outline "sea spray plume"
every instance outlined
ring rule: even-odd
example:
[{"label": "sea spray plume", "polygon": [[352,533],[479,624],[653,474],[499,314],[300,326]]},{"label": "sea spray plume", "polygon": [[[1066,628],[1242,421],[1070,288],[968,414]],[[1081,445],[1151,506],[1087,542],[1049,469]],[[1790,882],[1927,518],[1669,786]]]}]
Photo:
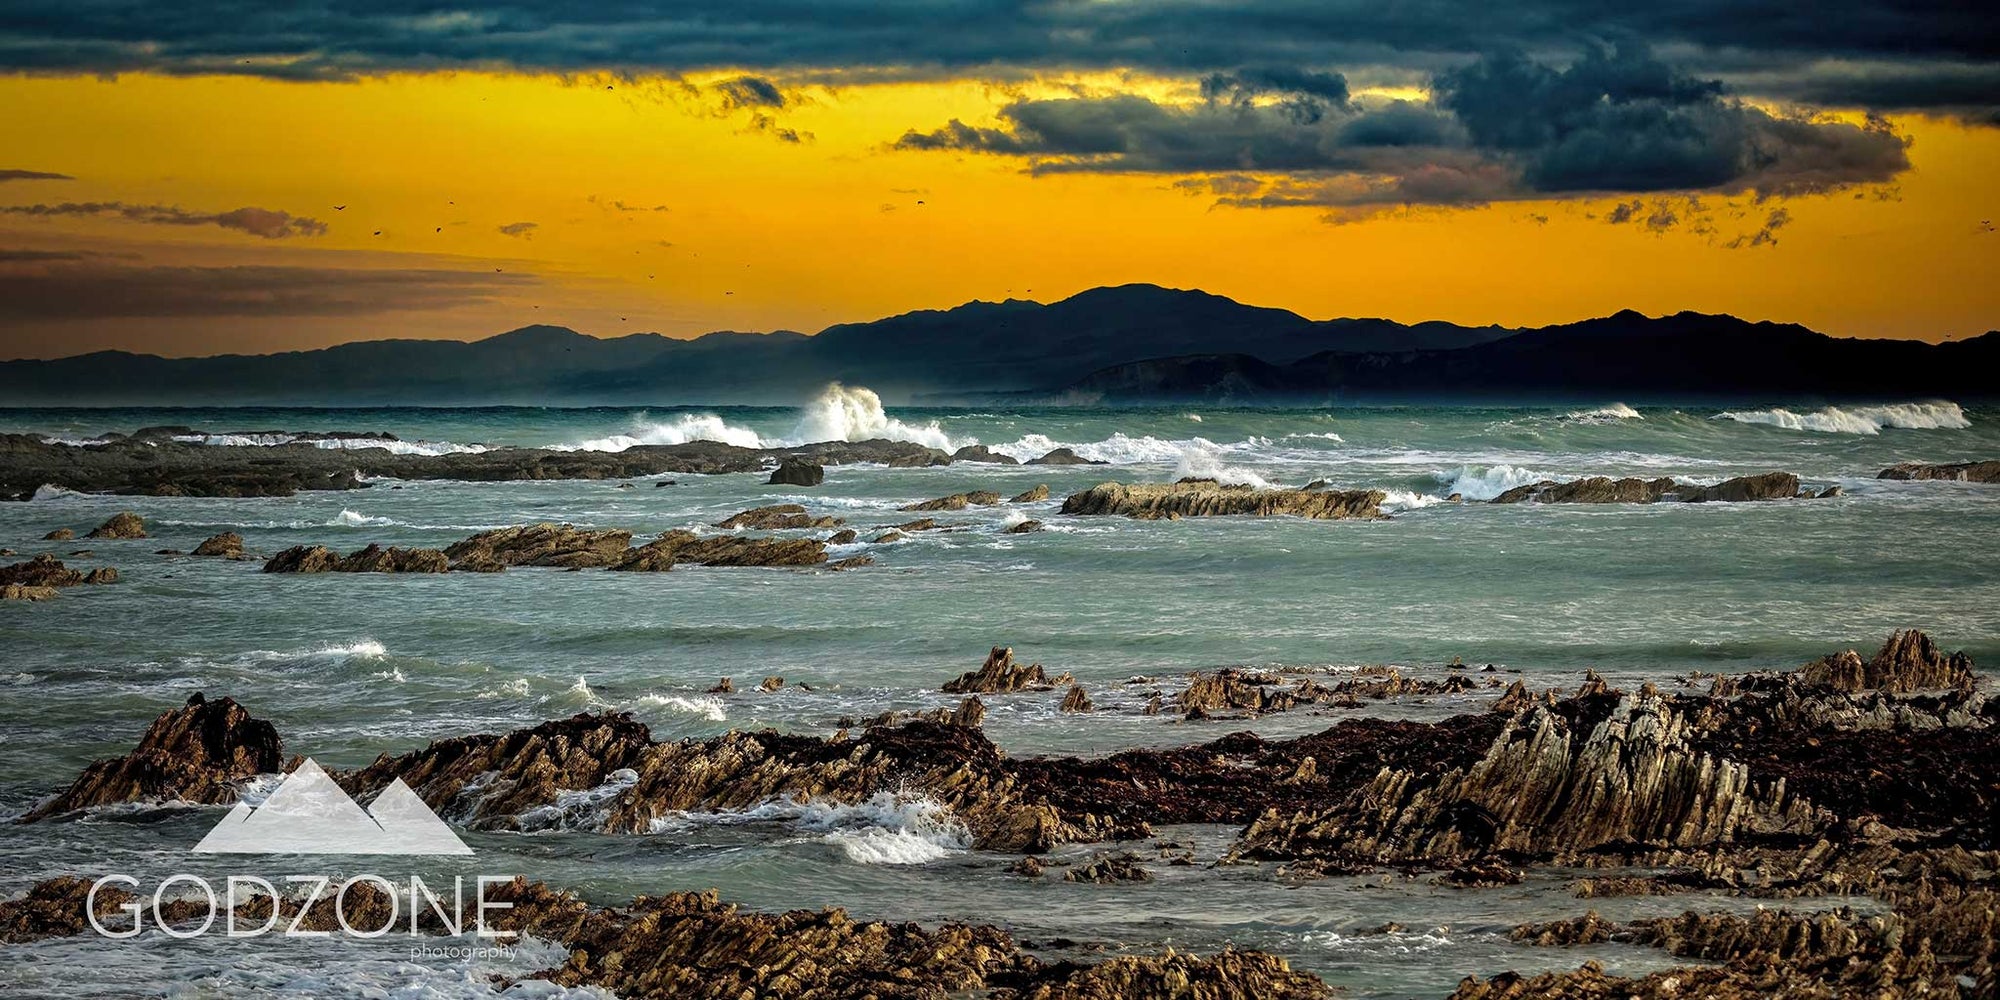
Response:
[{"label": "sea spray plume", "polygon": [[1174,479],[1212,479],[1223,485],[1245,485],[1260,489],[1271,489],[1271,484],[1260,476],[1246,469],[1224,465],[1221,450],[1214,443],[1202,438],[1194,438],[1181,453],[1173,473]]},{"label": "sea spray plume", "polygon": [[978,442],[972,439],[958,440],[947,435],[935,420],[919,427],[887,416],[878,393],[864,387],[848,387],[835,381],[827,385],[817,397],[802,408],[800,419],[788,443],[801,445],[832,441],[861,441],[879,438],[912,442],[947,451]]}]

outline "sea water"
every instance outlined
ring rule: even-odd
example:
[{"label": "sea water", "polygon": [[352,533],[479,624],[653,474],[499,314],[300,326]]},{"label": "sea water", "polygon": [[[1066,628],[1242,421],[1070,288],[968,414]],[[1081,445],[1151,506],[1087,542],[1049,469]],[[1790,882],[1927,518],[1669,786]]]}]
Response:
[{"label": "sea water", "polygon": [[[1452,658],[1537,687],[1574,687],[1590,667],[1624,688],[1701,672],[1790,667],[1844,647],[1872,650],[1892,629],[1918,627],[1987,667],[2000,660],[2000,486],[1875,479],[1888,464],[2000,458],[2000,411],[1942,402],[1884,405],[1775,400],[1759,405],[1315,408],[889,407],[853,388],[785,407],[0,410],[0,429],[77,442],[154,425],[186,425],[211,447],[264,448],[293,432],[390,431],[403,451],[437,453],[507,446],[602,450],[707,439],[752,446],[888,436],[948,449],[976,443],[1024,460],[1064,446],[1105,466],[831,467],[819,488],[767,486],[759,473],[567,482],[378,482],[363,490],[256,499],[97,497],[46,489],[35,502],[0,505],[0,547],[120,570],[118,585],[66,589],[55,601],[0,605],[0,808],[14,816],[67,784],[91,759],[127,753],[150,720],[196,691],[234,697],[282,732],[287,750],[339,769],[471,731],[501,731],[585,711],[630,711],[661,740],[767,727],[828,735],[844,720],[956,703],[938,688],[999,645],[1084,683],[1099,711],[1060,714],[1060,692],[989,696],[985,730],[1009,755],[1088,754],[1210,740],[1237,729],[1296,736],[1362,713],[1426,719],[1485,709],[1491,690],[1330,712],[1196,723],[1138,712],[1148,695],[1191,671],[1238,664],[1347,670],[1378,663],[1437,678]],[[604,835],[595,810],[612,788],[576,789],[513,833],[465,832],[477,856],[439,869],[525,874],[612,904],[642,893],[708,888],[760,910],[838,905],[863,918],[997,922],[1031,944],[1066,938],[1120,950],[1267,948],[1361,996],[1443,995],[1463,974],[1565,967],[1591,957],[1629,974],[1680,962],[1660,952],[1607,945],[1578,950],[1530,949],[1507,940],[1513,923],[1580,914],[1563,872],[1538,872],[1520,886],[1467,892],[1395,873],[1286,885],[1266,866],[1208,867],[1234,832],[1205,826],[1160,831],[1196,848],[1202,866],[1156,867],[1153,884],[1094,887],[1006,874],[1011,858],[972,851],[962,825],[932,801],[892,794],[855,804],[772,802],[745,811],[667,817],[646,835]],[[254,554],[301,544],[442,546],[483,529],[547,520],[655,534],[781,501],[845,519],[863,535],[911,518],[901,504],[975,488],[1011,496],[1045,482],[1051,500],[930,515],[957,529],[832,550],[876,558],[852,573],[687,567],[663,574],[262,575],[258,564],[155,554],[236,530]],[[28,992],[464,996],[554,960],[533,951],[508,963],[410,962],[388,946],[183,942],[147,935],[129,942],[77,939],[0,950],[0,977]],[[223,809],[120,807],[66,822],[0,827],[0,893],[60,874],[201,870],[188,853]],[[1065,518],[1064,495],[1103,481],[1165,481],[1192,475],[1255,485],[1366,487],[1388,492],[1390,520]],[[1843,495],[1803,502],[1575,506],[1481,504],[1512,485],[1590,475],[1670,476],[1702,483],[1776,469]],[[1609,918],[1750,905],[1718,897],[1591,900]],[[83,540],[81,533],[121,509],[145,517],[144,541]],[[42,542],[58,526],[78,529],[75,542]],[[1030,517],[1047,531],[1006,533]],[[726,675],[736,693],[708,693]]]}]

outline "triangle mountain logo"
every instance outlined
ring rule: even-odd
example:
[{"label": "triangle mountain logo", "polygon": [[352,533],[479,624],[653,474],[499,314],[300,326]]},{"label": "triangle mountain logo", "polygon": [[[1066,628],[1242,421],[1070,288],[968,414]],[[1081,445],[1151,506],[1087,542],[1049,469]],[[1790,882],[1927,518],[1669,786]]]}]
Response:
[{"label": "triangle mountain logo", "polygon": [[241,801],[193,849],[194,853],[219,854],[468,855],[473,851],[398,777],[364,811],[315,761],[307,758],[257,807]]}]

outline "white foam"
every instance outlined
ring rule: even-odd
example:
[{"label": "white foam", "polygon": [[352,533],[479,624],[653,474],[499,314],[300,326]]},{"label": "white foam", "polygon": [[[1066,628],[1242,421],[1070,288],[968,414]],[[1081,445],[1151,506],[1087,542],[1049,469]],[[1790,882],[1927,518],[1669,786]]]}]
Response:
[{"label": "white foam", "polygon": [[555,802],[525,811],[516,817],[519,829],[525,832],[552,830],[580,830],[597,831],[602,829],[612,801],[637,784],[639,777],[636,771],[628,768],[616,770],[607,775],[603,783],[590,789],[559,791]]},{"label": "white foam", "polygon": [[407,678],[400,668],[392,668],[388,671],[372,673],[371,678],[390,681],[396,683],[407,683]]},{"label": "white foam", "polygon": [[755,431],[729,424],[717,415],[705,413],[685,414],[668,421],[654,421],[643,412],[633,417],[631,432],[592,439],[577,443],[552,446],[551,450],[570,451],[620,452],[639,445],[677,445],[697,441],[711,441],[749,448],[764,447],[763,438]]},{"label": "white foam", "polygon": [[1201,414],[1191,412],[1183,415],[1188,421],[1199,423],[1203,422],[1203,418]]},{"label": "white foam", "polygon": [[487,446],[443,441],[407,441],[360,437],[323,437],[302,439],[299,435],[281,432],[242,434],[235,433],[175,435],[173,441],[222,447],[269,447],[303,442],[322,449],[335,450],[380,449],[401,455],[422,455],[433,456],[462,453],[478,453],[490,450]]},{"label": "white foam", "polygon": [[394,520],[385,516],[370,516],[348,509],[343,509],[339,514],[325,522],[325,526],[344,526],[348,527],[385,526],[396,524]]},{"label": "white foam", "polygon": [[1482,500],[1491,499],[1511,488],[1537,482],[1549,478],[1533,470],[1505,464],[1489,466],[1464,466],[1454,471],[1441,471],[1433,474],[1435,478],[1444,485],[1443,494],[1456,493],[1467,499]]},{"label": "white foam", "polygon": [[32,501],[46,501],[77,498],[85,495],[79,492],[50,484],[43,484],[36,489],[32,496]]},{"label": "white foam", "polygon": [[1631,419],[1643,419],[1643,415],[1623,402],[1615,402],[1598,408],[1567,413],[1563,419],[1585,423],[1600,423]]},{"label": "white foam", "polygon": [[1435,495],[1418,493],[1411,490],[1384,490],[1386,495],[1384,501],[1379,505],[1383,510],[1393,512],[1419,509],[1445,502],[1444,498]]},{"label": "white foam", "polygon": [[1182,453],[1173,473],[1174,479],[1193,478],[1211,478],[1223,485],[1245,485],[1260,489],[1270,488],[1271,484],[1256,473],[1242,468],[1224,464],[1221,450],[1210,442],[1197,438]]},{"label": "white foam", "polygon": [[788,444],[807,444],[831,441],[859,441],[885,439],[911,442],[948,451],[977,442],[973,439],[956,440],[947,435],[935,420],[923,425],[913,425],[888,416],[877,393],[864,387],[847,387],[835,381],[804,407]]},{"label": "white foam", "polygon": [[702,813],[678,813],[656,819],[651,827],[656,834],[708,825],[737,825],[778,822],[791,824],[814,841],[836,847],[847,859],[862,864],[906,865],[933,862],[969,849],[972,840],[969,831],[944,805],[929,798],[907,798],[881,791],[862,803],[849,805],[797,801],[786,796],[747,809]]},{"label": "white foam", "polygon": [[708,695],[689,697],[677,695],[647,694],[638,699],[639,704],[651,707],[665,708],[688,714],[701,716],[712,722],[723,722],[727,720],[726,706],[719,697]]},{"label": "white foam", "polygon": [[1815,411],[1800,413],[1781,408],[1750,411],[1728,411],[1717,414],[1716,418],[1799,431],[1877,435],[1885,428],[1908,429],[1965,429],[1972,425],[1960,405],[1949,401],[1932,402],[1842,407],[1831,406]]}]

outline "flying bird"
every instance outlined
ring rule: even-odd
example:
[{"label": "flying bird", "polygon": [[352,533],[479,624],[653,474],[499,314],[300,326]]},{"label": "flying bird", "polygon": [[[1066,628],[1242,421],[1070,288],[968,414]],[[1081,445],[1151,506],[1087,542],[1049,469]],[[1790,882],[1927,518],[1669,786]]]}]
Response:
[{"label": "flying bird", "polygon": [[434,233],[441,233],[441,226],[434,229]]},{"label": "flying bird", "polygon": [[347,207],[343,204],[344,205],[339,205],[333,206],[335,211],[343,211]]},{"label": "flying bird", "polygon": [[372,234],[376,236],[381,236],[384,232],[380,230],[377,230]]}]

